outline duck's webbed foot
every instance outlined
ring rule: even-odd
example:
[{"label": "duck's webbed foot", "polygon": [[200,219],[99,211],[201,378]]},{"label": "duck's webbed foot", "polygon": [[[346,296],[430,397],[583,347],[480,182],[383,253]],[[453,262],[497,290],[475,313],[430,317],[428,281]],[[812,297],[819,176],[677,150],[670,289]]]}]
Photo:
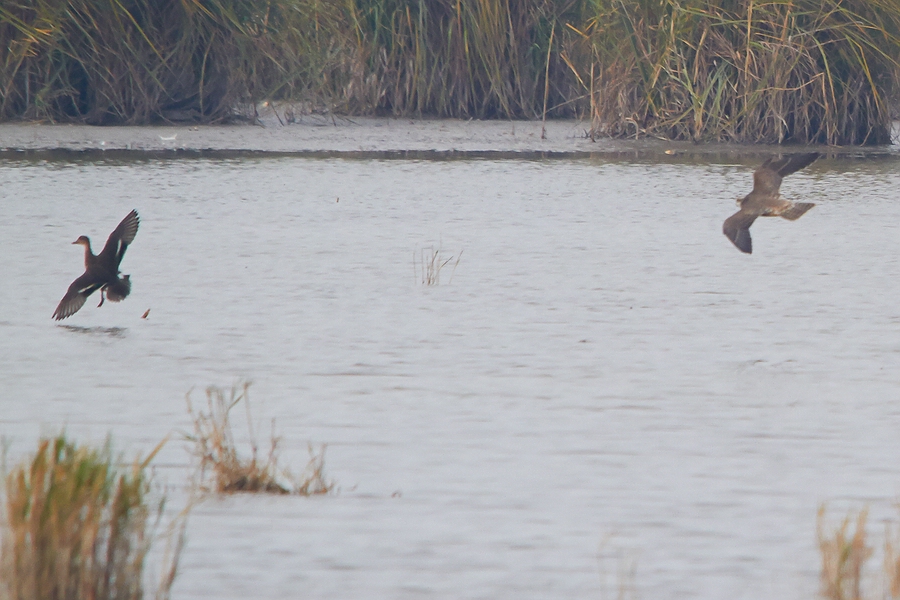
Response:
[{"label": "duck's webbed foot", "polygon": [[101,300],[99,304],[98,303],[98,308],[102,306],[104,304],[105,298],[105,290],[103,289],[101,289]]}]

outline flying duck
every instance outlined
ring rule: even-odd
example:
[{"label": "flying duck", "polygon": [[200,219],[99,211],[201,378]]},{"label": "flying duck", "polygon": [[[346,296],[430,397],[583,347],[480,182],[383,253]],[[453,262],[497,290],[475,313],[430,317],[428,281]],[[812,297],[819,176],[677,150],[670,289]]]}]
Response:
[{"label": "flying duck", "polygon": [[53,314],[53,318],[57,320],[65,319],[79,310],[94,291],[101,290],[101,300],[97,307],[104,305],[104,298],[116,303],[122,300],[131,292],[130,275],[119,276],[119,266],[127,248],[135,238],[140,222],[137,211],[132,210],[119,224],[110,235],[102,251],[97,255],[93,255],[89,238],[81,235],[73,244],[82,245],[85,249],[85,272],[71,284]]}]

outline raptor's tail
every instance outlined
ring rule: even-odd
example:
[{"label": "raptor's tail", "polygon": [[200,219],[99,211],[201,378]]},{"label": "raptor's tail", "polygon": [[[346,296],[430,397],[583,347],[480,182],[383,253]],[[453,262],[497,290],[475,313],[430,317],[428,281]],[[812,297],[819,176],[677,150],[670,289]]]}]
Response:
[{"label": "raptor's tail", "polygon": [[796,220],[816,205],[813,203],[792,203],[790,207],[780,214],[782,218],[790,220]]}]

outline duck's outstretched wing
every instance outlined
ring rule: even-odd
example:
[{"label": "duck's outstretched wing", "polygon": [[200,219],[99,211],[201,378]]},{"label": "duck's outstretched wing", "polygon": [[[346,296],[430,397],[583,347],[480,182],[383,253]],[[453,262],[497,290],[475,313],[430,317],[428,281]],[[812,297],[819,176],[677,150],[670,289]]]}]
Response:
[{"label": "duck's outstretched wing", "polygon": [[818,152],[800,154],[793,154],[781,157],[774,157],[767,160],[754,172],[754,185],[752,193],[757,194],[774,195],[778,193],[784,177],[793,173],[807,166],[820,157]]},{"label": "duck's outstretched wing", "polygon": [[94,292],[102,287],[103,283],[97,281],[95,277],[85,273],[74,281],[69,287],[65,295],[59,303],[53,314],[54,320],[62,320],[76,313],[85,303],[87,298]]},{"label": "duck's outstretched wing", "polygon": [[103,249],[98,256],[98,260],[100,264],[112,266],[116,272],[127,248],[133,241],[137,233],[140,221],[137,211],[133,209],[119,224],[116,228],[110,235]]},{"label": "duck's outstretched wing", "polygon": [[750,227],[757,218],[757,214],[741,210],[726,219],[723,225],[723,232],[734,244],[741,251],[748,254],[752,253],[752,241],[749,230]]}]

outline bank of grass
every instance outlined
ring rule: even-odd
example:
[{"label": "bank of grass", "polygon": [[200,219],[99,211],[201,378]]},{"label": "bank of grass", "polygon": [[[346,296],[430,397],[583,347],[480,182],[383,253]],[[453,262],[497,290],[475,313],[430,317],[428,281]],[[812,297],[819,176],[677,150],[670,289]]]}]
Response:
[{"label": "bank of grass", "polygon": [[653,135],[673,139],[779,143],[868,144],[889,143],[892,111],[895,104],[900,26],[900,4],[893,0],[794,0],[717,2],[709,0],[625,0],[607,5],[582,33],[592,42],[600,71],[593,81],[595,93],[592,109],[596,131],[616,135]]},{"label": "bank of grass", "polygon": [[[532,118],[541,113],[545,65],[551,34],[560,19],[582,20],[580,1],[526,0],[348,0],[329,2],[318,0],[129,0],[96,2],[92,0],[47,0],[0,4],[0,46],[8,50],[0,60],[0,117],[110,123],[143,123],[158,119],[223,120],[241,105],[250,112],[254,103],[265,99],[305,101],[310,108],[345,113],[433,114],[437,116],[518,117]],[[550,104],[564,104],[576,90],[559,88],[572,83],[554,52],[551,69],[556,77]]]},{"label": "bank of grass", "polygon": [[[148,464],[162,446],[158,446],[146,459],[135,461],[129,468],[116,465],[109,443],[100,448],[78,445],[62,434],[54,438],[41,440],[34,455],[9,471],[3,483],[3,515],[0,533],[0,600],[138,600],[148,595],[144,585],[145,562],[164,508],[164,500],[151,501]],[[157,599],[167,598],[176,573],[183,536],[183,528],[173,534],[176,538],[161,580],[154,594]]]},{"label": "bank of grass", "polygon": [[472,118],[541,118],[545,116],[590,116],[593,135],[666,137],[671,139],[860,144],[887,142],[900,52],[900,4],[893,0],[730,0],[345,0],[330,2],[319,0],[44,0],[0,5],[0,119],[18,118],[95,123],[141,123],[170,120],[220,121],[241,113],[253,117],[255,104],[266,99],[292,101],[303,110],[347,114],[380,114]]},{"label": "bank of grass", "polygon": [[[297,478],[278,464],[278,447],[281,439],[273,434],[264,459],[261,455],[254,428],[249,399],[250,382],[230,387],[229,391],[212,385],[206,389],[206,409],[195,409],[189,393],[186,398],[189,412],[193,423],[193,433],[186,437],[193,445],[193,453],[198,462],[198,484],[201,489],[222,494],[243,492],[312,495],[327,494],[334,489],[335,484],[324,476],[324,445],[317,452],[309,445],[310,460],[303,474]],[[249,456],[241,454],[232,428],[231,411],[242,401],[245,409],[248,437]]]}]

